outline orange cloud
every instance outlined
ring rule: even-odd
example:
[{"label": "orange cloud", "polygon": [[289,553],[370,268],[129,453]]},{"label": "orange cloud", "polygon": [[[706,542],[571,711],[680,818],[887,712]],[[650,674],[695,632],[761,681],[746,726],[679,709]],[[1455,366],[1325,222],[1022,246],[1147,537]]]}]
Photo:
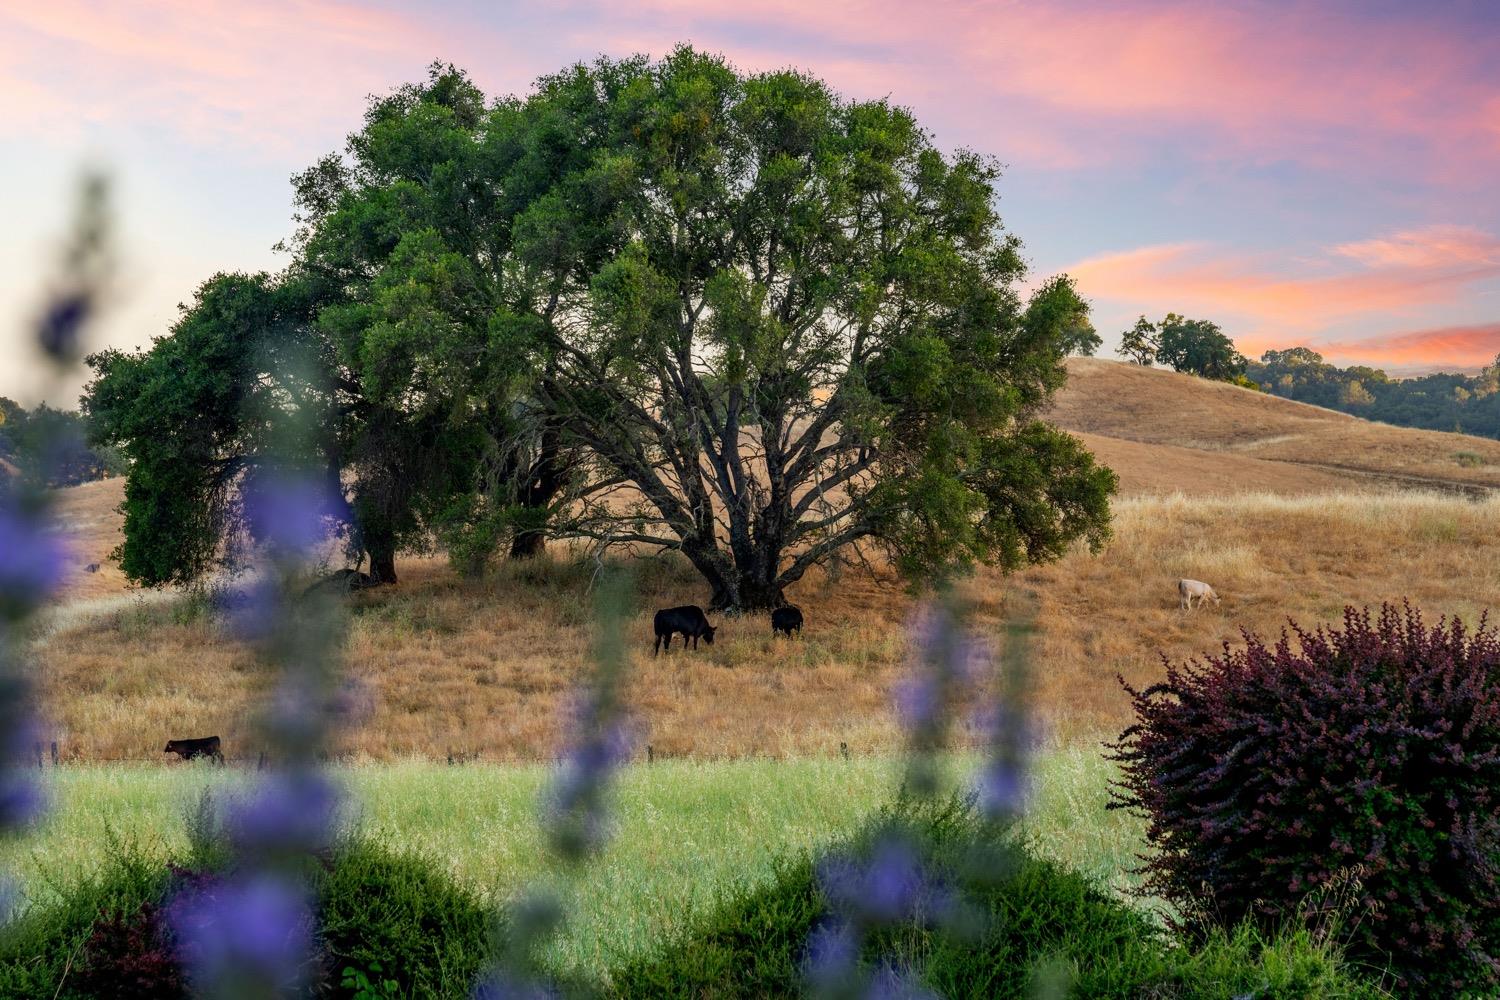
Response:
[{"label": "orange cloud", "polygon": [[[1285,337],[1288,332],[1307,334],[1348,318],[1408,312],[1418,307],[1450,302],[1477,283],[1500,277],[1500,240],[1470,227],[1438,226],[1337,245],[1305,265],[1304,273],[1288,274],[1263,257],[1231,254],[1204,243],[1183,243],[1152,246],[1092,257],[1066,268],[1085,295],[1148,310],[1175,309],[1238,317],[1246,322],[1245,345],[1253,350],[1268,337]],[[1360,266],[1353,270],[1329,271],[1330,267],[1349,260]]]},{"label": "orange cloud", "polygon": [[1447,368],[1473,368],[1492,364],[1500,355],[1500,322],[1485,324],[1416,331],[1345,342],[1331,342],[1317,348],[1336,363],[1348,364],[1358,362],[1395,365],[1412,364],[1432,365]]}]

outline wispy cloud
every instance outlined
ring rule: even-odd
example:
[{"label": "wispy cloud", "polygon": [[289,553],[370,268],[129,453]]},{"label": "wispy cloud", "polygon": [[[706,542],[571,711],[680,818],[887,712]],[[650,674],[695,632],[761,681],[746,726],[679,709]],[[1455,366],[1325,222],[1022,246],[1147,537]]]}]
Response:
[{"label": "wispy cloud", "polygon": [[1384,325],[1392,315],[1416,317],[1422,307],[1455,302],[1479,284],[1500,278],[1500,240],[1471,226],[1439,225],[1390,233],[1330,247],[1309,258],[1252,256],[1204,243],[1180,243],[1149,246],[1091,257],[1066,268],[1086,295],[1150,312],[1172,309],[1237,320],[1242,328],[1237,338],[1247,350],[1286,345],[1275,341],[1315,336],[1336,323],[1353,319],[1381,319]]}]

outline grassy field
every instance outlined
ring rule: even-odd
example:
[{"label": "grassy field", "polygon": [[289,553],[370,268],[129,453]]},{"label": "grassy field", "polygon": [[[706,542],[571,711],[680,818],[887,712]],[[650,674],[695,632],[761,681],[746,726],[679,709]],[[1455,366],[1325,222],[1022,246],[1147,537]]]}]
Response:
[{"label": "grassy field", "polygon": [[[1118,733],[1129,707],[1115,676],[1143,685],[1161,676],[1160,654],[1182,660],[1239,640],[1241,627],[1276,635],[1290,617],[1309,625],[1339,617],[1344,606],[1410,599],[1427,613],[1476,618],[1500,590],[1500,500],[1403,492],[1312,496],[1136,497],[1115,504],[1115,539],[1099,557],[1083,551],[1008,579],[983,573],[969,584],[980,626],[991,629],[1022,608],[1034,609],[1038,631],[1038,709],[1055,736],[1065,739]],[[357,596],[345,663],[370,694],[374,711],[362,726],[345,734],[347,752],[374,760],[476,753],[491,761],[547,758],[555,749],[570,689],[588,660],[591,566],[560,558],[502,568],[486,581],[459,580],[441,561],[409,562],[401,586]],[[681,564],[651,561],[640,568],[638,611],[627,624],[636,646],[627,699],[656,755],[713,758],[837,753],[840,742],[859,752],[891,747],[896,734],[889,693],[906,668],[911,599],[898,582],[861,572],[809,580],[792,595],[808,615],[805,639],[774,639],[764,616],[724,620],[715,646],[651,657],[650,609],[702,600],[698,579]],[[231,755],[256,756],[251,707],[263,675],[250,652],[229,640],[216,620],[180,607],[145,604],[104,615],[49,637],[38,655],[47,706],[64,756],[87,760],[111,755],[155,759],[167,738],[218,733]],[[1184,615],[1178,611],[1174,581],[1183,576],[1207,580],[1224,596],[1224,606]]]},{"label": "grassy field", "polygon": [[[339,768],[352,796],[354,821],[363,832],[393,846],[428,853],[464,881],[498,902],[537,882],[553,885],[568,903],[570,923],[548,957],[556,969],[597,973],[622,956],[645,953],[715,900],[717,894],[737,881],[765,879],[776,855],[815,848],[848,832],[891,795],[898,781],[898,761],[884,756],[789,761],[671,762],[625,769],[614,802],[617,833],[602,858],[575,874],[551,866],[537,824],[537,803],[547,771],[539,765],[450,767],[413,762]],[[28,839],[0,848],[0,857],[41,901],[49,897],[49,883],[66,883],[98,865],[115,843],[130,842],[168,858],[186,846],[184,814],[205,788],[227,793],[247,782],[248,775],[198,766],[170,768],[78,765],[51,772],[55,808],[47,824]],[[1048,754],[1039,764],[1036,798],[1024,831],[1042,854],[1065,862],[1107,885],[1124,887],[1141,834],[1135,819],[1103,809],[1111,767],[1089,748]],[[973,759],[954,757],[954,774],[965,772]]]}]

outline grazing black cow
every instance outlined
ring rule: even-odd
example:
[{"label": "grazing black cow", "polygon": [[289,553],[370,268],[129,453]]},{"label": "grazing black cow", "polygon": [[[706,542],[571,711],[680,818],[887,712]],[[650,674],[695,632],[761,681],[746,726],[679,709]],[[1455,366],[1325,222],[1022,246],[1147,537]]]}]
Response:
[{"label": "grazing black cow", "polygon": [[804,620],[800,608],[789,605],[781,608],[774,609],[771,614],[771,622],[774,634],[780,632],[785,633],[790,639],[795,631],[799,636]]},{"label": "grazing black cow", "polygon": [[200,757],[211,758],[222,766],[225,762],[221,750],[221,742],[218,736],[209,737],[169,740],[164,748],[164,753],[174,753],[184,760],[190,760]]},{"label": "grazing black cow", "polygon": [[682,633],[684,648],[690,638],[694,642],[692,647],[696,650],[700,636],[709,646],[713,644],[716,627],[710,626],[702,609],[698,606],[681,606],[656,612],[654,620],[656,643],[653,652],[654,657],[663,648],[669,649],[673,633]]}]

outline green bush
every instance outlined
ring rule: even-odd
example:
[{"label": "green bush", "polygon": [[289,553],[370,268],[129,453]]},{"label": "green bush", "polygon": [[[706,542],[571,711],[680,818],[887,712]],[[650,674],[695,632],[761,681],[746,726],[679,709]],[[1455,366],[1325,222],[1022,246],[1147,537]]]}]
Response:
[{"label": "green bush", "polygon": [[[478,897],[459,886],[431,860],[418,855],[394,853],[357,839],[344,844],[311,878],[321,911],[323,964],[343,988],[330,988],[327,994],[338,997],[377,996],[466,998],[490,953],[494,916]],[[24,911],[0,939],[0,998],[87,998],[120,995],[119,971],[132,965],[118,949],[149,941],[154,949],[165,939],[158,919],[172,880],[168,866],[127,844],[96,874],[70,886],[57,886],[59,902]]]},{"label": "green bush", "polygon": [[330,966],[342,977],[349,968],[375,983],[396,982],[396,996],[467,997],[490,952],[494,916],[477,896],[460,887],[435,862],[420,855],[394,853],[368,842],[355,840],[342,849],[316,886],[321,908],[322,938]]},{"label": "green bush", "polygon": [[[1305,933],[1270,939],[1250,928],[1211,937],[1193,952],[1174,943],[1146,916],[1104,894],[1082,876],[1031,856],[963,807],[889,812],[848,847],[857,855],[867,850],[876,831],[897,823],[920,845],[926,869],[959,890],[977,919],[973,934],[954,934],[912,923],[888,928],[866,940],[862,958],[868,963],[893,959],[918,971],[927,987],[943,997],[1029,997],[1052,986],[1068,996],[1096,998],[1347,998],[1380,996],[1379,990],[1351,976],[1328,947]],[[729,893],[721,905],[659,953],[615,970],[610,989],[618,997],[750,997],[794,995],[802,991],[802,962],[809,935],[827,911],[810,858],[784,863],[770,883]]]},{"label": "green bush", "polygon": [[109,849],[110,862],[97,872],[68,885],[50,884],[60,897],[54,904],[33,907],[20,914],[0,933],[0,997],[4,1000],[41,997],[73,998],[88,997],[68,975],[72,965],[100,923],[139,912],[144,905],[160,901],[168,881],[168,868],[131,844],[112,842]]}]

